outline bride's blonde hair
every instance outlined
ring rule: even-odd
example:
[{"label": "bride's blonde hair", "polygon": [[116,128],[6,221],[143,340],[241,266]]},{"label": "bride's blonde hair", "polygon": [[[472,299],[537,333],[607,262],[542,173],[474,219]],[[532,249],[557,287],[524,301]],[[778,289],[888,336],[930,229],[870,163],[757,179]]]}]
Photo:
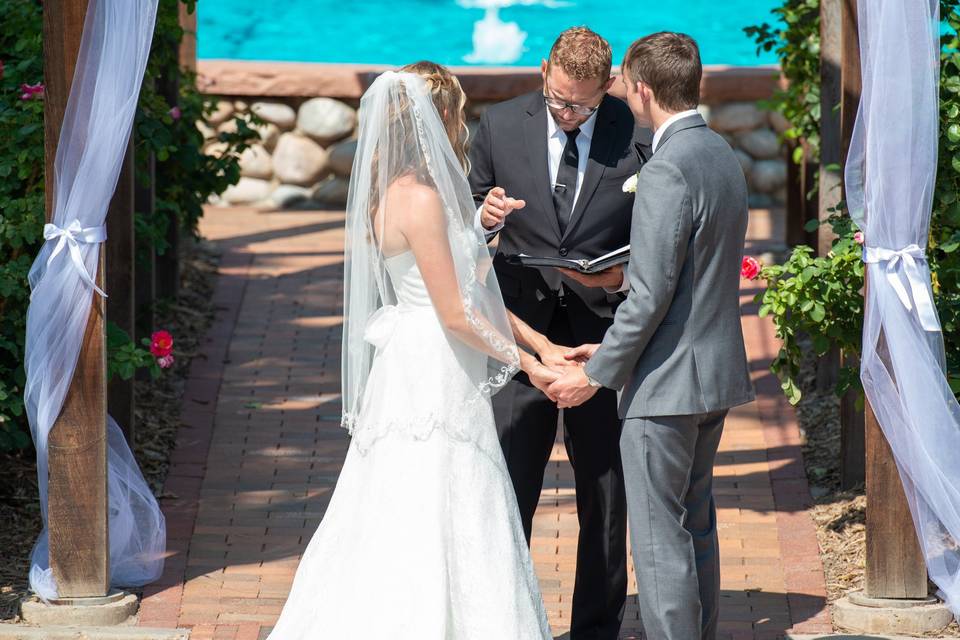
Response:
[{"label": "bride's blonde hair", "polygon": [[469,130],[466,125],[466,116],[465,112],[466,96],[457,78],[445,66],[429,61],[419,61],[402,67],[399,71],[413,73],[424,78],[431,92],[433,102],[441,117],[454,152],[465,172],[469,172],[468,147]]}]

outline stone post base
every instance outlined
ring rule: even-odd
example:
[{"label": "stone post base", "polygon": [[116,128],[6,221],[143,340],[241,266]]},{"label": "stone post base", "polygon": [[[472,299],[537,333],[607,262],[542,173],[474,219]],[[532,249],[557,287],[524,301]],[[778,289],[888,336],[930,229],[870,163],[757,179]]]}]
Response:
[{"label": "stone post base", "polygon": [[21,604],[21,617],[26,624],[33,625],[106,626],[122,624],[135,615],[138,609],[138,599],[134,594],[118,591],[112,591],[107,596],[84,598],[64,598],[51,601],[47,604],[35,597],[26,598]]},{"label": "stone post base", "polygon": [[940,631],[950,624],[953,619],[953,614],[941,601],[933,597],[921,600],[881,599],[867,597],[862,592],[856,591],[835,602],[832,609],[833,620],[836,627],[853,632],[918,636]]}]

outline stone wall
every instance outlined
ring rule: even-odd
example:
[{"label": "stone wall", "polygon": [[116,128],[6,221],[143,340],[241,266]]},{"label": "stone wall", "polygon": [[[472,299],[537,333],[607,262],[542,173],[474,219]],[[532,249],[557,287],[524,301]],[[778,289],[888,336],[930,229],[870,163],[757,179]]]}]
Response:
[{"label": "stone wall", "polygon": [[234,117],[255,114],[264,124],[252,125],[260,133],[260,141],[246,150],[240,157],[241,177],[239,183],[228,188],[217,201],[232,205],[251,204],[285,208],[300,206],[342,208],[346,202],[346,196],[356,143],[354,137],[357,120],[356,108],[343,101],[331,98],[319,97],[303,101],[268,99],[250,102],[237,99],[221,99],[210,122],[216,129],[199,125],[207,141],[205,149],[215,151],[223,144],[216,141],[217,133],[235,128]]},{"label": "stone wall", "polygon": [[[278,208],[307,207],[342,208],[345,204],[354,152],[359,96],[383,68],[279,63],[253,63],[214,61],[199,64],[201,88],[208,93],[221,96],[210,127],[198,124],[207,141],[205,149],[216,151],[222,144],[216,141],[216,133],[234,128],[233,116],[255,113],[265,124],[257,125],[261,140],[241,156],[241,181],[227,190],[218,201],[227,204],[259,205]],[[786,155],[779,137],[789,124],[778,114],[760,110],[756,102],[769,96],[779,80],[776,69],[707,67],[704,76],[701,111],[710,126],[724,136],[734,148],[750,185],[751,206],[765,208],[783,205],[785,195]],[[533,69],[487,69],[465,68],[455,70],[468,95],[471,132],[484,108],[493,103],[539,88],[539,73]],[[612,92],[616,94],[623,88],[618,82]],[[310,86],[318,87],[318,94],[311,95]]]}]

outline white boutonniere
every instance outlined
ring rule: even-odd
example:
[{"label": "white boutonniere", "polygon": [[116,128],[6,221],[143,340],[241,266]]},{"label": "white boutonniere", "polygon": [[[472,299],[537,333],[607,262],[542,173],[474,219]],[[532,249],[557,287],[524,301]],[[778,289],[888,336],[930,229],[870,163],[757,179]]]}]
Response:
[{"label": "white boutonniere", "polygon": [[637,172],[624,181],[622,188],[623,193],[636,193],[637,187],[639,172]]}]

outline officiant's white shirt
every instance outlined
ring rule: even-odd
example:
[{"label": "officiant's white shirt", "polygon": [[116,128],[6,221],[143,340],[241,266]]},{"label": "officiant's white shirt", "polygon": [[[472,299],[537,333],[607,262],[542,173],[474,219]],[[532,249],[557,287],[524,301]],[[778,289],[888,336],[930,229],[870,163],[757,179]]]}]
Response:
[{"label": "officiant's white shirt", "polygon": [[[551,188],[556,184],[556,179],[563,152],[568,140],[568,135],[557,124],[552,115],[548,114],[547,121],[548,151],[548,166]],[[583,183],[597,116],[596,110],[580,127],[580,132],[576,140],[578,155],[577,181],[571,214],[575,207]]]}]

